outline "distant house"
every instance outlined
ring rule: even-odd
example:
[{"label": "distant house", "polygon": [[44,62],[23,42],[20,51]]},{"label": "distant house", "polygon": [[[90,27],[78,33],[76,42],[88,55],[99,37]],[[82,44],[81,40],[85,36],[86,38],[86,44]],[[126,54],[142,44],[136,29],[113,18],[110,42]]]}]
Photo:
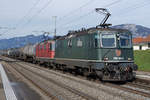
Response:
[{"label": "distant house", "polygon": [[133,49],[136,50],[145,50],[150,49],[150,34],[149,36],[145,38],[139,37],[133,39]]}]

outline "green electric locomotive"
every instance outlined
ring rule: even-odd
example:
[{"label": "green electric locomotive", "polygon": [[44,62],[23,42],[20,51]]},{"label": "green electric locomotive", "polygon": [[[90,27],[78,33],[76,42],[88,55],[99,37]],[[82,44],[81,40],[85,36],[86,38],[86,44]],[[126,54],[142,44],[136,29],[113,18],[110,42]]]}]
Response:
[{"label": "green electric locomotive", "polygon": [[102,79],[105,80],[121,80],[119,81],[131,80],[135,77],[133,71],[137,70],[137,66],[134,63],[133,51],[132,42],[132,35],[128,30],[118,29],[114,29],[110,28],[106,29],[97,28],[94,28],[68,35],[60,38],[56,40],[55,59],[56,63],[62,64],[65,66],[75,69],[84,73],[94,73]]},{"label": "green electric locomotive", "polygon": [[128,30],[122,29],[116,29],[108,27],[111,24],[105,24],[106,21],[110,15],[110,13],[108,13],[106,9],[99,8],[95,10],[97,11],[97,12],[101,10],[102,11],[107,15],[103,21],[100,25],[94,28],[87,29],[83,29],[79,31],[73,31],[69,33],[65,36],[56,39],[55,44],[55,56],[54,61],[57,65],[58,67],[69,68],[87,75],[93,74],[97,76],[102,80],[115,81],[120,81],[133,80],[135,77],[135,73],[133,72],[137,70],[137,66],[134,63],[133,51],[132,42],[132,35]]}]

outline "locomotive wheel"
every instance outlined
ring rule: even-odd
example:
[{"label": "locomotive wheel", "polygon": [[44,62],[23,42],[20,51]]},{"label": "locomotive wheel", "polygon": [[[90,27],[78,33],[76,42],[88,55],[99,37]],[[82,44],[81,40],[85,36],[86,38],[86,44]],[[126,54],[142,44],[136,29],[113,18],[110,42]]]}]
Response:
[{"label": "locomotive wheel", "polygon": [[102,80],[103,78],[103,72],[99,70],[94,71],[96,72],[96,75],[99,80]]}]

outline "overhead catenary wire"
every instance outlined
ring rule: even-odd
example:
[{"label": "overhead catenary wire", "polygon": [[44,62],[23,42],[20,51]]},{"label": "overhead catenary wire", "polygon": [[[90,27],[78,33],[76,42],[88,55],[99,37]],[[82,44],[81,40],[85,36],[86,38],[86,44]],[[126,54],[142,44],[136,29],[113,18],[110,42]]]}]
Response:
[{"label": "overhead catenary wire", "polygon": [[146,3],[142,5],[138,6],[134,6],[133,9],[133,10],[131,10],[128,12],[127,13],[131,12],[131,11],[144,7],[149,5],[150,3],[149,1],[148,3]]},{"label": "overhead catenary wire", "polygon": [[[60,18],[60,19],[64,18],[68,18],[67,14],[68,15],[73,15],[74,12],[81,9],[82,8],[90,4],[92,4],[90,3],[94,1],[95,0],[90,0],[90,1],[78,8],[72,11]],[[111,6],[116,4],[122,1],[123,0],[118,0],[114,1],[106,5],[103,6],[105,7],[111,7]],[[87,13],[91,14],[89,12],[92,12],[90,11],[88,12],[85,14],[84,15],[88,14]],[[81,16],[82,16],[82,15],[81,14]]]},{"label": "overhead catenary wire", "polygon": [[[124,9],[120,9],[121,13],[118,14],[120,15],[116,15],[116,17],[121,16],[122,16],[136,10],[137,9],[147,6],[150,4],[150,2],[141,2],[139,5],[139,3],[128,7]],[[123,12],[123,10],[124,10],[124,11]]]},{"label": "overhead catenary wire", "polygon": [[18,29],[18,28],[21,24],[23,21],[23,19],[24,21],[26,17],[27,18],[32,11],[34,8],[35,10],[35,8],[39,3],[41,0],[37,0],[35,3],[34,5],[33,3],[33,5],[27,12],[16,24],[15,26],[14,24],[15,28],[11,29],[9,29],[3,32],[3,34],[10,32],[9,31]]},{"label": "overhead catenary wire", "polygon": [[38,13],[36,13],[32,16],[31,17],[28,21],[27,19],[27,21],[23,26],[23,27],[30,23],[33,19],[39,15],[43,10],[46,10],[44,9],[48,7],[50,3],[52,3],[53,0],[49,0],[41,9],[36,12]]},{"label": "overhead catenary wire", "polygon": [[[87,6],[95,1],[96,0],[91,0],[89,1],[85,4],[80,6],[80,7],[76,9],[71,11],[59,19],[57,20],[59,21],[63,19],[65,19],[71,16],[74,15],[72,14],[79,10]],[[106,7],[110,7],[115,4],[119,3],[119,2],[123,0],[117,0],[115,1],[110,3],[106,5],[103,6]],[[88,13],[89,13],[89,12],[88,11]],[[69,15],[70,15],[70,16],[69,16]]]},{"label": "overhead catenary wire", "polygon": [[[64,23],[62,23],[66,25],[67,25],[74,22],[78,21],[85,17],[89,16],[90,14],[94,13],[94,10],[89,11],[88,13],[84,13],[86,14],[80,16],[76,18],[71,20],[71,21]],[[62,24],[60,25],[59,26],[63,25]]]},{"label": "overhead catenary wire", "polygon": [[80,10],[85,7],[89,5],[95,1],[96,0],[91,0],[89,1],[77,8],[71,11],[58,19],[59,21],[65,18],[65,19],[73,15],[73,13],[78,12],[76,11]]},{"label": "overhead catenary wire", "polygon": [[[130,12],[136,9],[138,9],[146,6],[150,4],[150,3],[145,2],[147,3],[143,2],[145,3],[141,5],[137,5],[129,7],[130,8],[132,8],[132,10],[128,10],[128,12],[126,12],[126,13],[122,11],[122,14],[119,15],[122,16],[122,15]],[[69,25],[68,24],[73,22],[73,21],[77,21],[79,20],[74,20],[70,22],[69,22],[65,24],[66,25],[61,27],[62,28],[63,27],[63,29],[66,28],[72,27],[74,25]],[[107,5],[104,5],[108,7],[115,5],[115,4],[120,2],[122,0],[119,0],[115,1]],[[83,17],[85,16],[81,17],[81,18],[85,18]],[[67,25],[69,26],[65,27]],[[85,17],[87,17],[86,15]],[[141,3],[140,2],[140,4],[141,4]],[[78,19],[78,18],[77,17],[77,19]]]},{"label": "overhead catenary wire", "polygon": [[[64,28],[64,24],[65,26],[69,24],[80,20],[84,18],[85,17],[86,17],[95,12],[94,10],[88,12],[87,13],[76,18],[68,22],[64,23],[60,25],[59,25],[61,29],[62,25]],[[105,6],[110,7],[122,1],[123,0],[117,0],[115,1],[114,1],[108,4],[104,5],[104,7],[107,7]]]},{"label": "overhead catenary wire", "polygon": [[[72,15],[73,17],[73,14],[77,12],[78,11],[79,11],[87,6],[91,4],[95,1],[97,0],[91,0],[82,5],[79,5],[81,6],[77,8],[72,10],[66,14],[61,17],[58,17],[57,22],[58,23],[62,23],[60,22],[65,20],[63,19],[67,19],[71,17]],[[53,23],[49,24],[52,25],[52,24]],[[47,26],[46,24],[45,26]]]},{"label": "overhead catenary wire", "polygon": [[117,0],[113,2],[111,2],[111,3],[104,6],[105,7],[110,7],[122,1],[123,0]]},{"label": "overhead catenary wire", "polygon": [[[36,13],[28,19],[26,23],[22,26],[22,29],[27,25],[32,22],[32,21],[37,15],[38,17],[38,13],[39,14],[54,0],[49,0],[41,9],[37,11],[37,13]],[[91,0],[82,5],[78,8],[74,10],[73,10],[67,14],[60,18],[60,20],[64,18],[66,18],[67,15],[73,15],[71,14],[85,7],[93,2],[93,0]],[[41,1],[39,0],[34,4],[34,6],[27,12],[30,13],[33,8]],[[88,15],[86,14],[84,15],[82,15],[77,18],[77,19],[84,18],[84,16]],[[118,0],[117,1],[110,3],[109,6],[110,6],[120,1],[118,1]],[[24,18],[28,15],[26,15],[22,18]],[[10,31],[6,31],[5,33],[9,32]],[[70,22],[74,21],[74,19],[71,21]],[[90,14],[89,11],[88,14]],[[60,22],[60,21],[59,20],[59,22]]]},{"label": "overhead catenary wire", "polygon": [[[64,20],[63,19],[64,22],[59,25],[58,26],[60,31],[61,28],[65,29],[63,28],[67,28],[65,27],[66,25],[68,29],[69,27],[73,27],[73,25],[69,25],[69,24],[73,24],[73,23],[78,21],[88,16],[88,13],[90,14],[90,12],[87,13],[85,14],[73,19],[72,20],[67,22]],[[117,0],[115,1],[114,1],[104,6],[105,7],[111,7],[120,2],[124,0]],[[141,8],[139,7],[135,7],[134,5],[135,9]],[[141,6],[144,7],[146,5]],[[72,15],[71,13],[70,15]],[[62,16],[61,18],[63,18]],[[129,9],[129,11],[130,11],[130,10]],[[92,12],[92,11],[91,10],[91,12]],[[77,25],[76,24],[76,26],[77,26]],[[62,31],[62,30],[61,29],[61,31]]]},{"label": "overhead catenary wire", "polygon": [[20,20],[16,25],[16,27],[21,24],[24,19],[27,18],[34,8],[39,4],[41,0],[37,0],[35,3],[34,5],[33,3],[33,5],[28,11]]},{"label": "overhead catenary wire", "polygon": [[[22,29],[27,25],[30,23],[31,23],[32,20],[37,16],[44,10],[45,10],[46,6],[47,8],[48,6],[53,0],[48,0],[48,2],[44,4],[44,6],[40,9],[32,16],[29,18],[25,24],[23,24],[21,29]],[[40,1],[39,1],[35,4],[37,5]],[[10,32],[8,31],[4,32],[6,33]],[[35,6],[35,5],[34,4],[34,6]],[[32,7],[32,9],[33,9],[33,8]],[[29,12],[30,12],[30,11],[29,10]]]},{"label": "overhead catenary wire", "polygon": [[[60,25],[59,25],[59,22],[58,25],[61,26],[58,28],[65,27],[67,25],[68,27],[70,26],[71,27],[72,25],[69,25],[69,24],[74,24],[74,22],[80,21],[82,19],[90,15],[90,14],[89,12],[90,12],[90,11],[87,13],[83,15],[81,15],[76,17],[74,16],[73,19],[69,20],[66,21],[66,20],[62,20],[64,22],[60,23]],[[30,19],[27,20],[27,22],[23,26],[24,28],[27,25],[32,22],[33,18],[37,17],[38,14],[40,14],[47,7],[42,7],[40,10],[38,10],[38,12],[32,16],[30,17]],[[126,13],[130,13],[131,11],[134,11],[136,9],[144,7],[148,5],[148,3],[145,4],[142,4],[142,5],[135,5],[133,6],[133,9],[130,9],[127,12],[120,12],[126,14]],[[122,0],[117,0],[110,3],[106,5],[104,7],[112,7],[114,5],[122,1]],[[87,7],[87,4],[90,4],[90,3],[88,3],[88,2],[91,2],[92,3],[92,0],[89,1],[87,2],[86,2],[86,4],[81,5],[81,7],[78,7],[77,9],[74,9],[74,10],[77,10],[77,11],[85,7]],[[72,13],[74,13],[74,11],[72,11],[72,13],[70,12],[68,14],[70,13],[70,15],[74,15]],[[65,15],[63,17],[60,17],[60,18],[63,18],[64,17],[65,19],[66,17],[64,17]],[[120,14],[120,15],[123,15],[123,14]],[[6,33],[8,33],[7,31]],[[70,17],[70,16],[67,16]],[[44,9],[42,10],[42,9]],[[79,9],[77,10],[77,9]],[[88,14],[89,13],[89,15]],[[49,0],[50,1],[50,0]],[[46,4],[45,5],[46,5]],[[82,7],[83,6],[83,7]],[[92,12],[92,11],[91,11]],[[93,11],[94,12],[94,11]],[[76,12],[75,12],[76,13]],[[59,19],[58,19],[59,20]],[[66,23],[66,24],[65,23]]]},{"label": "overhead catenary wire", "polygon": [[[71,24],[69,23],[73,24],[72,23],[80,20],[84,18],[85,17],[86,17],[95,11],[90,11],[85,14],[73,19],[71,21],[65,22],[63,19],[64,23],[63,23],[59,25],[58,24],[59,28],[66,27],[64,26],[68,25],[68,28],[72,26],[67,24]],[[103,6],[105,7],[111,7],[116,4],[124,0],[117,0],[115,1],[114,1],[106,5]],[[138,7],[134,8],[136,9],[140,8]],[[74,15],[70,13],[68,13],[71,15]],[[60,19],[63,18],[62,16]],[[90,2],[90,1],[89,0],[89,2]],[[135,6],[134,5],[134,7],[135,7]],[[143,7],[144,7],[144,6],[143,5]],[[72,12],[73,14],[73,11]],[[58,23],[59,23],[59,22],[58,21]]]},{"label": "overhead catenary wire", "polygon": [[[58,19],[57,22],[59,23],[63,20],[64,22],[64,19],[68,18],[74,14],[72,13],[76,13],[77,11],[82,9],[89,5],[95,1],[97,0],[89,0],[89,1],[85,3],[79,7],[73,10],[72,10],[68,13]],[[52,25],[52,24],[53,23],[49,24]]]}]

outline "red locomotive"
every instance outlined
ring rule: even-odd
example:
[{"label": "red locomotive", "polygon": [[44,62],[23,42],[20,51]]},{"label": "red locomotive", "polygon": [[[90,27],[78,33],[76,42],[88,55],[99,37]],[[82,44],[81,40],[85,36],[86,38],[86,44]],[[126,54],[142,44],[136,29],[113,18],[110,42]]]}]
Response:
[{"label": "red locomotive", "polygon": [[51,40],[43,42],[42,42],[37,45],[36,46],[36,58],[54,58],[55,54],[55,42]]}]

